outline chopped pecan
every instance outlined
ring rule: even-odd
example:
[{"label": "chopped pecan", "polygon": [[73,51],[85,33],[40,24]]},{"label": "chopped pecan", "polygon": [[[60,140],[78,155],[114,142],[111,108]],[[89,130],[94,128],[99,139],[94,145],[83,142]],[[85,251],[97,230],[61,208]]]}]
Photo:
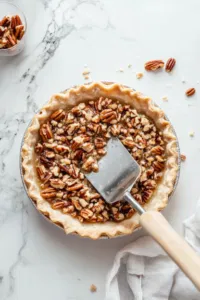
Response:
[{"label": "chopped pecan", "polygon": [[82,198],[79,198],[79,202],[84,209],[86,206],[88,206],[88,202]]},{"label": "chopped pecan", "polygon": [[162,155],[164,152],[164,148],[158,145],[159,146],[156,146],[151,149],[151,153],[157,155]]},{"label": "chopped pecan", "polygon": [[62,213],[73,213],[75,209],[73,205],[69,205],[68,207],[64,207],[62,211],[64,212]]},{"label": "chopped pecan", "polygon": [[99,149],[100,148],[101,148],[105,147],[106,143],[104,139],[100,137],[98,137],[94,139],[94,143],[95,147]]},{"label": "chopped pecan", "polygon": [[45,175],[47,171],[44,165],[39,165],[41,166],[36,167],[37,172],[41,180],[43,180]]},{"label": "chopped pecan", "polygon": [[67,129],[67,134],[69,135],[73,135],[75,132],[80,126],[80,124],[78,123],[73,123],[69,125]]},{"label": "chopped pecan", "polygon": [[83,157],[83,150],[80,149],[76,150],[77,151],[71,153],[71,158],[78,161],[81,161]]},{"label": "chopped pecan", "polygon": [[82,212],[81,209],[82,211],[82,207],[79,202],[79,198],[77,197],[72,197],[71,200],[73,204],[77,210]]},{"label": "chopped pecan", "polygon": [[68,146],[62,145],[56,145],[54,148],[57,153],[64,153],[62,154],[67,153],[70,151],[70,150]]},{"label": "chopped pecan", "polygon": [[35,152],[39,154],[40,153],[43,151],[43,145],[41,143],[37,143],[35,147]]},{"label": "chopped pecan", "polygon": [[145,190],[142,194],[142,200],[145,202],[147,202],[151,197],[153,193],[154,192],[150,189],[151,190]]},{"label": "chopped pecan", "polygon": [[94,158],[90,156],[90,157],[86,159],[86,160],[83,164],[82,166],[83,170],[90,172],[92,169],[93,164],[95,163],[95,159]]},{"label": "chopped pecan", "polygon": [[132,137],[128,137],[124,139],[123,138],[122,143],[129,148],[133,148],[135,146],[135,142],[133,141]]},{"label": "chopped pecan", "polygon": [[124,220],[125,217],[123,213],[117,213],[114,215],[114,219],[117,221],[121,221]]},{"label": "chopped pecan", "polygon": [[113,126],[112,124],[111,131],[112,135],[115,136],[119,135],[121,131],[121,124],[114,124]]},{"label": "chopped pecan", "polygon": [[153,161],[153,166],[156,171],[159,172],[163,170],[165,165],[164,162],[156,161],[154,163]]},{"label": "chopped pecan", "polygon": [[58,179],[54,178],[56,179],[51,179],[50,181],[50,185],[55,188],[58,189],[63,189],[65,186],[65,184],[62,180]]},{"label": "chopped pecan", "polygon": [[50,159],[55,157],[55,153],[52,151],[48,151],[47,149],[44,153],[44,154],[47,158],[51,158]]},{"label": "chopped pecan", "polygon": [[88,142],[84,143],[81,147],[82,149],[88,153],[89,153],[94,149],[94,145],[92,143]]},{"label": "chopped pecan", "polygon": [[53,162],[51,161],[43,155],[41,155],[40,158],[40,162],[45,165],[45,166],[50,167],[53,165]]}]

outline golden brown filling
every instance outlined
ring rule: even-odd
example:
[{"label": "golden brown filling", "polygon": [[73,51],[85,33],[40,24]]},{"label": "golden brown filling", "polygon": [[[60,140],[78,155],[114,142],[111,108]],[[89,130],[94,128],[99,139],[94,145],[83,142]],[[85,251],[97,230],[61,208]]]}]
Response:
[{"label": "golden brown filling", "polygon": [[40,134],[41,138],[35,148],[37,155],[36,168],[41,184],[41,196],[46,200],[51,203],[53,209],[60,209],[64,213],[78,218],[80,222],[95,222],[120,221],[131,217],[135,211],[127,202],[118,202],[113,205],[107,204],[90,184],[84,176],[84,172],[98,171],[98,160],[104,155],[106,155],[106,146],[107,142],[112,135],[118,137],[131,154],[141,166],[141,174],[140,178],[130,192],[141,205],[149,200],[155,190],[159,180],[162,176],[162,172],[165,166],[165,146],[161,132],[155,127],[154,123],[145,116],[140,114],[128,105],[124,105],[115,100],[100,97],[98,100],[85,103],[81,103],[68,111],[60,110],[54,112],[44,124],[40,128]]}]

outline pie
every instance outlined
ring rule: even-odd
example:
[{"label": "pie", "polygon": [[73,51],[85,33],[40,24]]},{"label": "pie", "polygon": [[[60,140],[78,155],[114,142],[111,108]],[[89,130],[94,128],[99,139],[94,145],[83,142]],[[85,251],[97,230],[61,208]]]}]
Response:
[{"label": "pie", "polygon": [[111,136],[118,137],[141,167],[141,176],[130,192],[134,198],[147,210],[161,210],[167,205],[168,199],[173,190],[179,170],[179,157],[177,140],[172,127],[161,109],[154,104],[151,99],[125,86],[115,83],[96,82],[71,88],[64,92],[54,95],[47,104],[34,117],[26,132],[21,154],[22,160],[23,177],[26,185],[29,197],[35,202],[37,209],[55,223],[63,227],[66,233],[76,233],[82,236],[96,239],[102,236],[112,237],[124,234],[129,234],[139,226],[139,216],[128,203],[120,201],[112,205],[107,204],[101,196],[87,180],[84,174],[92,171],[98,173],[98,162],[106,153],[106,145]]}]

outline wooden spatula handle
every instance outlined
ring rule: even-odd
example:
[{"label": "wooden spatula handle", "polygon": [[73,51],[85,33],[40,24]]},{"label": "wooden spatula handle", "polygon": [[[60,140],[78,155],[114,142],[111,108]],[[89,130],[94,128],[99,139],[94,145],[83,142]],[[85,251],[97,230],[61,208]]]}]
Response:
[{"label": "wooden spatula handle", "polygon": [[194,284],[199,291],[200,289],[200,257],[196,253],[182,237],[178,235],[163,216],[161,213],[154,211],[149,211],[144,213],[140,217],[140,223],[146,230],[160,245],[168,254],[186,275]]}]

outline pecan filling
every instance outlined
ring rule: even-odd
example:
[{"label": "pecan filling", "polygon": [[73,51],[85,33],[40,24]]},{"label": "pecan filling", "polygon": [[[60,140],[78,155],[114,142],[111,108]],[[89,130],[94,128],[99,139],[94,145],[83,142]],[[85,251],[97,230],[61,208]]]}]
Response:
[{"label": "pecan filling", "polygon": [[104,155],[106,155],[106,144],[111,136],[117,136],[135,159],[140,164],[142,172],[140,178],[133,188],[131,192],[135,199],[142,205],[149,200],[154,192],[161,177],[165,164],[165,144],[163,140],[162,134],[156,127],[153,122],[144,115],[139,114],[136,110],[115,100],[100,97],[98,100],[85,103],[81,103],[68,111],[60,110],[54,112],[44,124],[40,128],[40,139],[35,147],[35,152],[37,153],[36,168],[40,181],[41,191],[41,195],[46,201],[50,202],[53,209],[59,209],[65,214],[69,214],[73,217],[77,217],[80,222],[93,222],[120,221],[131,217],[135,211],[128,203],[122,202],[118,202],[111,206],[107,204],[90,184],[85,177],[83,172],[98,172],[98,160]]}]

